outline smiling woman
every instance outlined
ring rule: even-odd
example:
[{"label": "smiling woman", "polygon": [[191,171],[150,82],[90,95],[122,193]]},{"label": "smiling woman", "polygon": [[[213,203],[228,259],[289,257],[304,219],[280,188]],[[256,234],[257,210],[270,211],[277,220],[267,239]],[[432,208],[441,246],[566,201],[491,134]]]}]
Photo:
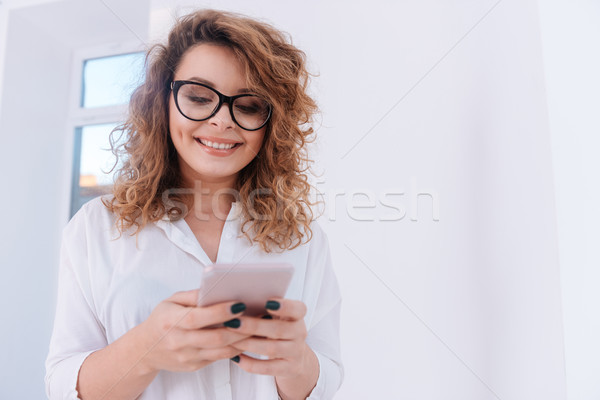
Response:
[{"label": "smiling woman", "polygon": [[[206,9],[181,18],[170,33],[168,43],[149,50],[145,82],[132,94],[129,119],[115,131],[122,143],[114,148],[115,154],[123,158],[111,196],[99,197],[84,205],[66,227],[63,235],[56,316],[47,362],[46,387],[50,399],[136,398],[141,399],[328,399],[339,389],[343,376],[339,345],[340,292],[332,266],[327,236],[314,219],[308,197],[311,189],[306,175],[308,160],[305,146],[313,132],[308,126],[317,105],[306,93],[308,76],[303,53],[288,42],[285,35],[269,25],[235,14]],[[243,314],[246,307],[232,291],[230,301],[198,307],[198,290],[203,268],[211,264],[237,264],[241,263],[285,263],[293,265],[294,276],[285,296],[266,299],[263,318]]]}]

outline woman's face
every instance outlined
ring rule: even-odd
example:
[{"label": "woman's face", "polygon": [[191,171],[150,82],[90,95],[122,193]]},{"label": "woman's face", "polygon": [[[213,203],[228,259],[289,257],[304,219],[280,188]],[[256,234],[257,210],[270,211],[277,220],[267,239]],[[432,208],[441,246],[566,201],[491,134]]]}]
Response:
[{"label": "woman's face", "polygon": [[[178,154],[181,173],[185,181],[192,186],[198,182],[226,183],[232,187],[239,171],[251,162],[258,153],[262,145],[266,127],[256,131],[245,131],[232,120],[228,104],[224,103],[215,115],[205,121],[193,121],[186,118],[177,110],[172,91],[169,102],[169,125],[171,137]],[[190,49],[184,54],[174,75],[174,81],[185,80],[200,82],[210,86],[225,95],[232,96],[243,92],[247,86],[242,71],[242,66],[229,48],[210,44],[200,44]],[[240,143],[230,150],[216,150],[206,145],[207,141],[214,143]]]}]

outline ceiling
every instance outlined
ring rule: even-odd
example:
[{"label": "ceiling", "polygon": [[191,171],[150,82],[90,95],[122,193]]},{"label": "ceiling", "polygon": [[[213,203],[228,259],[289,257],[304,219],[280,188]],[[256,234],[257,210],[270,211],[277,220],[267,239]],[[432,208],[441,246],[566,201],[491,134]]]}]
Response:
[{"label": "ceiling", "polygon": [[[133,41],[146,42],[148,35],[149,7],[149,0],[61,0],[47,1],[41,0],[43,4],[36,4],[17,8],[14,0],[10,5],[10,20],[28,22],[67,46],[75,48],[111,42]],[[33,0],[28,3],[41,3]]]}]

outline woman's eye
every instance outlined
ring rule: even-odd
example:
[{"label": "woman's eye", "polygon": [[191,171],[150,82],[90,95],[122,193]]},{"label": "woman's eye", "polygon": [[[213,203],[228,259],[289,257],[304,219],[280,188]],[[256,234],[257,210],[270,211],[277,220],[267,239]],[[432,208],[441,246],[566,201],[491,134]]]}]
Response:
[{"label": "woman's eye", "polygon": [[189,101],[196,104],[203,105],[212,103],[212,100],[208,98],[204,97],[194,96],[189,96],[187,97],[188,101]]},{"label": "woman's eye", "polygon": [[236,105],[236,109],[241,112],[247,114],[255,114],[259,112],[259,108],[257,107],[240,105]]}]

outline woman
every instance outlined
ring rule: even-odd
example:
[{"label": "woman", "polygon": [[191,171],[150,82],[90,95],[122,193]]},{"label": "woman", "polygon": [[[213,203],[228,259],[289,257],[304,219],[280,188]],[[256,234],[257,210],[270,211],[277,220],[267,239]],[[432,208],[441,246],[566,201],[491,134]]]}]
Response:
[{"label": "woman", "polygon": [[[303,53],[290,44],[283,34],[269,25],[235,14],[208,10],[197,12],[180,19],[169,35],[168,43],[149,50],[146,80],[132,95],[129,118],[120,130],[128,140],[117,152],[126,159],[115,180],[113,196],[91,200],[72,219],[63,232],[55,324],[46,365],[46,389],[50,399],[250,399],[330,399],[344,379],[339,347],[340,292],[332,269],[327,237],[313,218],[306,174],[305,146],[313,130],[307,126],[317,106],[306,93],[308,75]],[[285,298],[271,299],[265,306],[266,318],[244,316],[244,304],[235,300],[206,307],[196,307],[202,270],[206,264],[290,262],[296,270]]]}]

